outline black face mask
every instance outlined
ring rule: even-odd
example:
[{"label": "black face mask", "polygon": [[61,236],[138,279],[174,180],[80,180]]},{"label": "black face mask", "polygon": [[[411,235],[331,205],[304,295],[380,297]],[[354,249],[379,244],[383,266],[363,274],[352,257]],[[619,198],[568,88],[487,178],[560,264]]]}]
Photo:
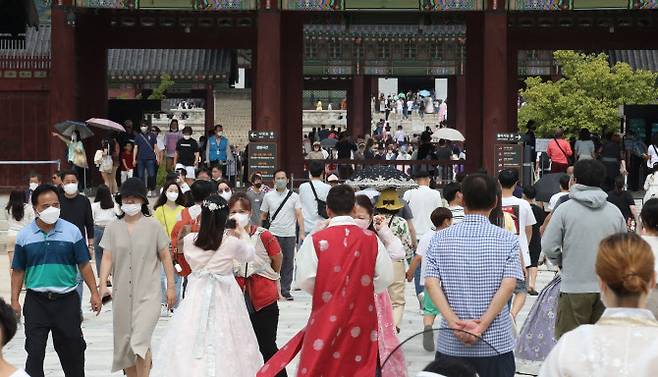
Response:
[{"label": "black face mask", "polygon": [[260,181],[259,183],[255,183],[254,186],[254,187],[259,188],[263,185],[262,184]]}]

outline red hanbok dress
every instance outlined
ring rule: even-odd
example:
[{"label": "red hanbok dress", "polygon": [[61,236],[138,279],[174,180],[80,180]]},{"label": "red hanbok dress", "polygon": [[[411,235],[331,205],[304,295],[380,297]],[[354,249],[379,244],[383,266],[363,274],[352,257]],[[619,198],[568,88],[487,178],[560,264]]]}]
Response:
[{"label": "red hanbok dress", "polygon": [[336,225],[311,235],[318,262],[313,293],[312,312],[306,327],[294,337],[275,355],[260,370],[256,377],[273,377],[293,359],[301,349],[301,355],[297,372],[297,377],[375,377],[378,360],[378,325],[374,294],[375,267],[378,253],[378,243],[376,235],[355,225]]}]

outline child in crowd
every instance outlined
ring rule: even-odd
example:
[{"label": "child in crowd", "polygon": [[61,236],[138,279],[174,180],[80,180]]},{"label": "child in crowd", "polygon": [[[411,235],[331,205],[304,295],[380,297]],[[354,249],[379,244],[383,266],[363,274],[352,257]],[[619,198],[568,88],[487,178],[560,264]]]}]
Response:
[{"label": "child in crowd", "polygon": [[[430,232],[426,234],[419,240],[416,254],[406,274],[407,279],[410,283],[413,279],[415,271],[419,264],[421,265],[421,278],[424,282],[425,272],[425,264],[423,259],[430,244],[432,237],[438,232],[451,226],[453,222],[453,214],[450,209],[443,207],[437,207],[431,214],[430,218],[437,232]],[[434,338],[432,328],[435,319],[439,312],[437,308],[431,299],[429,294],[425,291],[423,304],[424,308],[423,326],[424,324],[423,343],[424,349],[429,352],[434,352]]]},{"label": "child in crowd", "polygon": [[128,178],[133,178],[133,168],[134,170],[133,161],[133,143],[128,143],[124,146],[124,150],[122,151],[120,156],[121,160],[121,181],[122,185]]}]

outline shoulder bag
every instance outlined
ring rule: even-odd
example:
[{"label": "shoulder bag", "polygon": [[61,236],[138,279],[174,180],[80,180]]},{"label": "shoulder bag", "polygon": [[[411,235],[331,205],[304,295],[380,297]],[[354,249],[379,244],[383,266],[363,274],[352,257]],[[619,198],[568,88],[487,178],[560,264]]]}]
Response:
[{"label": "shoulder bag", "polygon": [[293,191],[289,189],[289,192],[277,209],[267,222],[263,222],[263,228],[268,229],[270,229],[269,228],[271,224],[276,218],[279,213],[280,212],[287,201],[292,195]]},{"label": "shoulder bag", "polygon": [[320,200],[315,189],[312,181],[310,181],[309,184],[310,185],[317,204],[317,211],[318,215],[325,219],[328,219],[329,217],[327,213],[326,205],[326,201]]}]

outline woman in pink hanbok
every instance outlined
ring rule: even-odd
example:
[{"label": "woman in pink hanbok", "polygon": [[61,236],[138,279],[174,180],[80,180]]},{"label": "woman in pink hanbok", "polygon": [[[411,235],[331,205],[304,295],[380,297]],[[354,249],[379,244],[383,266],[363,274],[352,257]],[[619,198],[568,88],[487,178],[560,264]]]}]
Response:
[{"label": "woman in pink hanbok", "polygon": [[[375,304],[377,312],[379,337],[378,342],[380,366],[389,358],[382,370],[382,377],[406,377],[407,373],[403,352],[395,352],[392,356],[391,354],[399,345],[390,297],[387,290],[375,295]],[[380,244],[379,250],[385,249],[393,261],[404,259],[405,253],[402,243],[389,228],[383,216],[373,216],[374,211],[373,204],[366,195],[357,195],[355,210],[353,217],[359,227],[372,230],[377,233]]]}]

